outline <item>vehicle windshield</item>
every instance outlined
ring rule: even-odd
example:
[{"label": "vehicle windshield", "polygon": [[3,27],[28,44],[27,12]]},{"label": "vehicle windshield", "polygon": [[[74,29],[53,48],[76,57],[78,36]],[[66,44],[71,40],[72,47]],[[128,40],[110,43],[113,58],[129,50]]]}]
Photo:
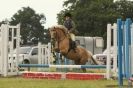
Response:
[{"label": "vehicle windshield", "polygon": [[[19,52],[19,54],[28,54],[30,52],[31,48],[32,47],[20,47]],[[16,52],[16,48],[14,52],[15,54]]]},{"label": "vehicle windshield", "polygon": [[[113,47],[111,47],[111,49],[110,53],[113,54],[114,52],[113,51]],[[103,53],[103,54],[107,54],[107,49],[105,49]]]}]

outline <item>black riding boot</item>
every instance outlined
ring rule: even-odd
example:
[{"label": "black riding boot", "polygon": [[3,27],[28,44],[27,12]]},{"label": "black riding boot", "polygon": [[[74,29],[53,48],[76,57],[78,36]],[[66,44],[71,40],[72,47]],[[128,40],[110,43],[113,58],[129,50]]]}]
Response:
[{"label": "black riding boot", "polygon": [[72,48],[76,53],[76,50],[75,50],[77,46],[76,47],[76,42],[74,41],[72,41]]}]

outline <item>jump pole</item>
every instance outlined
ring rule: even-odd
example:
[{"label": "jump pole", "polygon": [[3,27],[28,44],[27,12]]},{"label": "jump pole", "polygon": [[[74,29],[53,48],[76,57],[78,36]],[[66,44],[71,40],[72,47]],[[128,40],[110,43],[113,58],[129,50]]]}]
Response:
[{"label": "jump pole", "polygon": [[37,67],[44,68],[49,68],[53,67],[58,68],[106,68],[106,65],[54,65],[40,64],[20,64],[17,66],[22,67],[34,67],[39,68]]}]

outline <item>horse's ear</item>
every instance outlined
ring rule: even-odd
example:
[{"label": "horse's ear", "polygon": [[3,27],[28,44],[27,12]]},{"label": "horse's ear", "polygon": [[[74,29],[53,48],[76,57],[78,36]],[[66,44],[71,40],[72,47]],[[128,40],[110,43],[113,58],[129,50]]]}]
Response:
[{"label": "horse's ear", "polygon": [[48,32],[50,32],[50,29],[52,28],[48,28]]},{"label": "horse's ear", "polygon": [[49,26],[48,29],[49,30],[50,30]]}]

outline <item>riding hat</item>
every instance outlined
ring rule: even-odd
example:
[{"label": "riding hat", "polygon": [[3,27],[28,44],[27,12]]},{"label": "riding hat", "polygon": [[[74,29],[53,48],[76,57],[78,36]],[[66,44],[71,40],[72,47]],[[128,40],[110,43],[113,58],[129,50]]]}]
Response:
[{"label": "riding hat", "polygon": [[71,17],[73,16],[69,13],[65,13],[64,17]]}]

